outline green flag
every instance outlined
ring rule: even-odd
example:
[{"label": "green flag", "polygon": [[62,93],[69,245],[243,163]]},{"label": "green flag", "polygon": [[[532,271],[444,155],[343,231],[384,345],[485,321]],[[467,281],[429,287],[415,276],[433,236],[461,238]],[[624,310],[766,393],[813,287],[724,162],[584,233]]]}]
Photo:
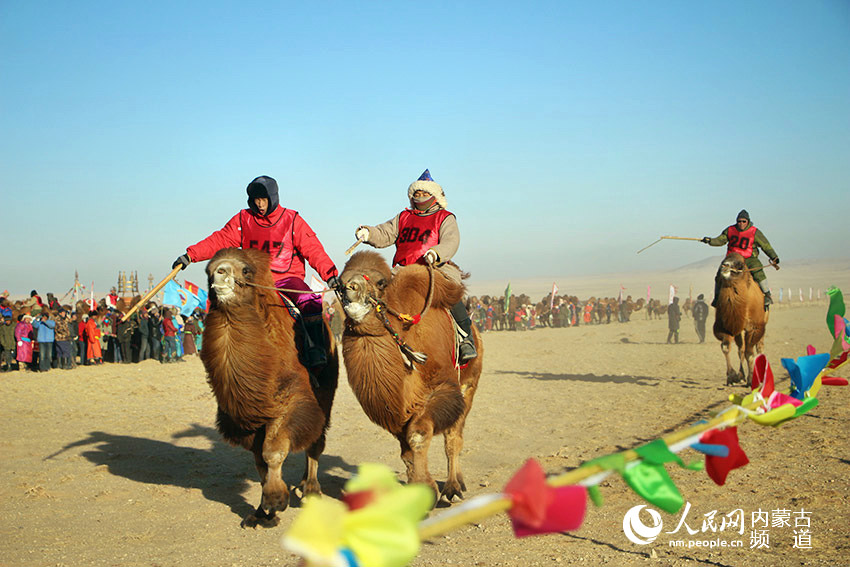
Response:
[{"label": "green flag", "polygon": [[510,302],[509,302],[511,294],[511,283],[509,282],[505,291],[505,300],[504,309],[507,314],[509,308]]},{"label": "green flag", "polygon": [[832,338],[835,339],[835,314],[844,317],[845,313],[845,305],[842,292],[839,288],[834,286],[829,288],[826,292],[830,301],[828,309],[826,321]]}]

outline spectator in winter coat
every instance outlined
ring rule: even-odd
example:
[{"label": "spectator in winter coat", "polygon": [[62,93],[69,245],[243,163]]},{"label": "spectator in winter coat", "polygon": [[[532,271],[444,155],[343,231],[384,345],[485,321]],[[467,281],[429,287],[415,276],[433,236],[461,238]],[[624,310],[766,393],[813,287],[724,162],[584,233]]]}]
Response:
[{"label": "spectator in winter coat", "polygon": [[704,299],[704,294],[699,294],[697,300],[692,309],[696,329],[699,339],[699,343],[704,343],[706,334],[706,322],[709,312],[709,308]]},{"label": "spectator in winter coat", "polygon": [[138,318],[137,314],[133,314],[129,319],[124,319],[116,315],[116,338],[120,347],[121,357],[121,361],[126,364],[131,363],[133,359],[131,347],[133,334],[138,325]]},{"label": "spectator in winter coat", "polygon": [[671,344],[671,339],[675,339],[675,343],[678,343],[680,322],[681,318],[681,311],[678,303],[680,298],[674,297],[672,302],[668,307],[667,315],[668,315],[668,331],[667,343]]},{"label": "spectator in winter coat", "polygon": [[86,326],[87,314],[78,311],[75,322],[77,327],[77,349],[79,357],[79,364],[83,365],[87,364],[87,351]]},{"label": "spectator in winter coat", "polygon": [[33,327],[37,332],[37,339],[39,346],[39,371],[46,372],[50,370],[52,364],[54,343],[55,339],[55,321],[51,319],[49,311],[45,310],[37,317],[33,323]]},{"label": "spectator in winter coat", "polygon": [[97,319],[98,315],[96,311],[91,311],[86,321],[85,333],[87,349],[86,356],[89,364],[103,364],[103,359],[101,345],[101,332],[99,328]]},{"label": "spectator in winter coat", "polygon": [[197,326],[194,317],[191,315],[185,318],[182,342],[184,355],[193,355],[197,353],[195,341],[195,336],[197,333]]},{"label": "spectator in winter coat", "polygon": [[16,358],[19,363],[23,362],[28,365],[32,363],[33,346],[32,344],[33,328],[31,322],[33,318],[31,315],[20,315],[14,333],[16,341]]},{"label": "spectator in winter coat", "polygon": [[13,319],[11,315],[5,315],[0,326],[0,366],[0,371],[4,372],[13,370],[13,366],[15,355],[15,347],[16,341],[14,332],[16,327],[12,323]]},{"label": "spectator in winter coat", "polygon": [[149,358],[150,358],[150,336],[151,332],[150,327],[151,324],[149,315],[146,309],[142,308],[139,312],[138,328],[136,333],[134,336],[134,340],[138,346],[138,361],[140,362]]},{"label": "spectator in winter coat", "polygon": [[165,351],[163,357],[165,363],[175,362],[177,358],[177,343],[176,341],[177,329],[173,322],[172,314],[170,309],[167,308],[163,310],[163,315],[162,324],[164,337]]},{"label": "spectator in winter coat", "polygon": [[67,312],[64,308],[60,308],[58,314],[55,324],[55,355],[59,368],[64,369],[70,369],[72,357],[71,350],[71,330],[72,322]]},{"label": "spectator in winter coat", "polygon": [[163,334],[162,327],[162,319],[156,305],[152,302],[148,304],[147,309],[150,320],[150,340],[151,358],[158,361],[162,362],[162,342]]}]

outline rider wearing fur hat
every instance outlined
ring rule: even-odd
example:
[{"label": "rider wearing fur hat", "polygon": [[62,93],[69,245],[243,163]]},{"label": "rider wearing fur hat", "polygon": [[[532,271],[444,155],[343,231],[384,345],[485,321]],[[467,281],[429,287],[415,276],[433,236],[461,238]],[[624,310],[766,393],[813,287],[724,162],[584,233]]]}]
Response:
[{"label": "rider wearing fur hat", "polygon": [[[749,214],[746,210],[741,210],[736,217],[736,223],[724,229],[720,235],[714,238],[704,237],[700,240],[712,246],[718,246],[727,245],[727,255],[736,252],[742,255],[753,278],[759,285],[764,294],[764,305],[766,311],[772,302],[771,294],[766,279],[762,264],[758,258],[760,248],[769,258],[771,264],[778,267],[779,258],[767,239],[761,231],[752,225]],[[715,295],[711,305],[716,308],[719,281],[716,277],[715,288]]]},{"label": "rider wearing fur hat", "polygon": [[[447,201],[442,187],[434,181],[427,168],[420,177],[408,187],[408,197],[410,206],[386,222],[375,226],[361,225],[355,231],[356,238],[377,248],[383,248],[396,244],[396,252],[393,258],[393,266],[403,266],[415,263],[425,263],[434,265],[442,275],[461,285],[461,270],[454,264],[449,262],[459,248],[460,238],[457,222],[454,214],[446,210]],[[478,356],[472,336],[471,320],[462,300],[452,307],[451,312],[455,320],[466,336],[460,347],[460,363],[465,362]]]}]

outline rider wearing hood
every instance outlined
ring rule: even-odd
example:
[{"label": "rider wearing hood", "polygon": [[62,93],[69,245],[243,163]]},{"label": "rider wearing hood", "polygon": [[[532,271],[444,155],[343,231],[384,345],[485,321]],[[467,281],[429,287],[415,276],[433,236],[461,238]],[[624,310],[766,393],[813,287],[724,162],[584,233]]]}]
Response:
[{"label": "rider wearing hood", "polygon": [[[356,238],[377,248],[383,248],[396,244],[396,252],[393,258],[393,266],[420,263],[432,264],[446,277],[462,286],[460,269],[454,263],[448,263],[459,249],[460,237],[456,218],[454,214],[446,210],[447,202],[442,187],[432,179],[428,169],[408,187],[407,195],[411,206],[384,223],[374,226],[360,225],[355,232]],[[464,363],[478,355],[472,336],[470,317],[462,300],[450,309],[453,317],[466,336],[460,347],[460,362]]]},{"label": "rider wearing hood", "polygon": [[[764,307],[767,311],[772,301],[771,294],[761,262],[758,258],[760,248],[769,257],[770,263],[778,269],[779,260],[778,256],[763,233],[752,224],[747,210],[741,210],[736,217],[736,223],[724,229],[720,235],[714,238],[703,237],[701,241],[712,246],[720,246],[727,245],[727,255],[736,252],[742,255],[753,278],[759,285],[764,294]],[[715,294],[711,306],[716,307],[717,297],[719,286],[719,270],[715,284]]]},{"label": "rider wearing hood", "polygon": [[314,232],[298,212],[280,206],[277,181],[269,176],[259,176],[247,185],[248,208],[241,210],[229,220],[223,228],[188,248],[174,263],[172,267],[180,266],[184,268],[191,263],[209,259],[218,251],[225,248],[251,248],[266,251],[271,257],[270,267],[278,288],[300,290],[304,292],[284,292],[300,309],[305,328],[305,362],[308,367],[321,366],[327,362],[326,349],[328,339],[325,335],[322,317],[322,301],[304,281],[306,271],[305,261],[313,267],[330,288],[337,290],[341,287],[337,269]]}]

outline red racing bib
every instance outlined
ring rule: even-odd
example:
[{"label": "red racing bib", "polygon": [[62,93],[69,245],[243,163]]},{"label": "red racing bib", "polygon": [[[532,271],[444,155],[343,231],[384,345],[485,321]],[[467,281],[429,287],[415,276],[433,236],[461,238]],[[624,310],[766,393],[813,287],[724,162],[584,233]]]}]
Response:
[{"label": "red racing bib", "polygon": [[409,209],[405,209],[399,216],[399,232],[396,242],[396,252],[393,259],[393,266],[400,265],[405,266],[416,262],[431,248],[439,243],[439,229],[445,219],[453,214],[442,209],[432,215],[421,216],[414,213]]},{"label": "red racing bib", "polygon": [[727,247],[727,255],[737,252],[746,259],[753,255],[753,249],[756,231],[756,227],[752,226],[743,231],[739,231],[734,224],[727,229],[728,246]]},{"label": "red racing bib", "polygon": [[261,250],[270,254],[270,267],[273,272],[286,273],[290,268],[294,251],[294,220],[298,213],[290,209],[286,209],[277,221],[269,226],[262,226],[257,223],[255,217],[247,209],[243,209],[240,214],[241,235],[242,239],[241,247]]}]

